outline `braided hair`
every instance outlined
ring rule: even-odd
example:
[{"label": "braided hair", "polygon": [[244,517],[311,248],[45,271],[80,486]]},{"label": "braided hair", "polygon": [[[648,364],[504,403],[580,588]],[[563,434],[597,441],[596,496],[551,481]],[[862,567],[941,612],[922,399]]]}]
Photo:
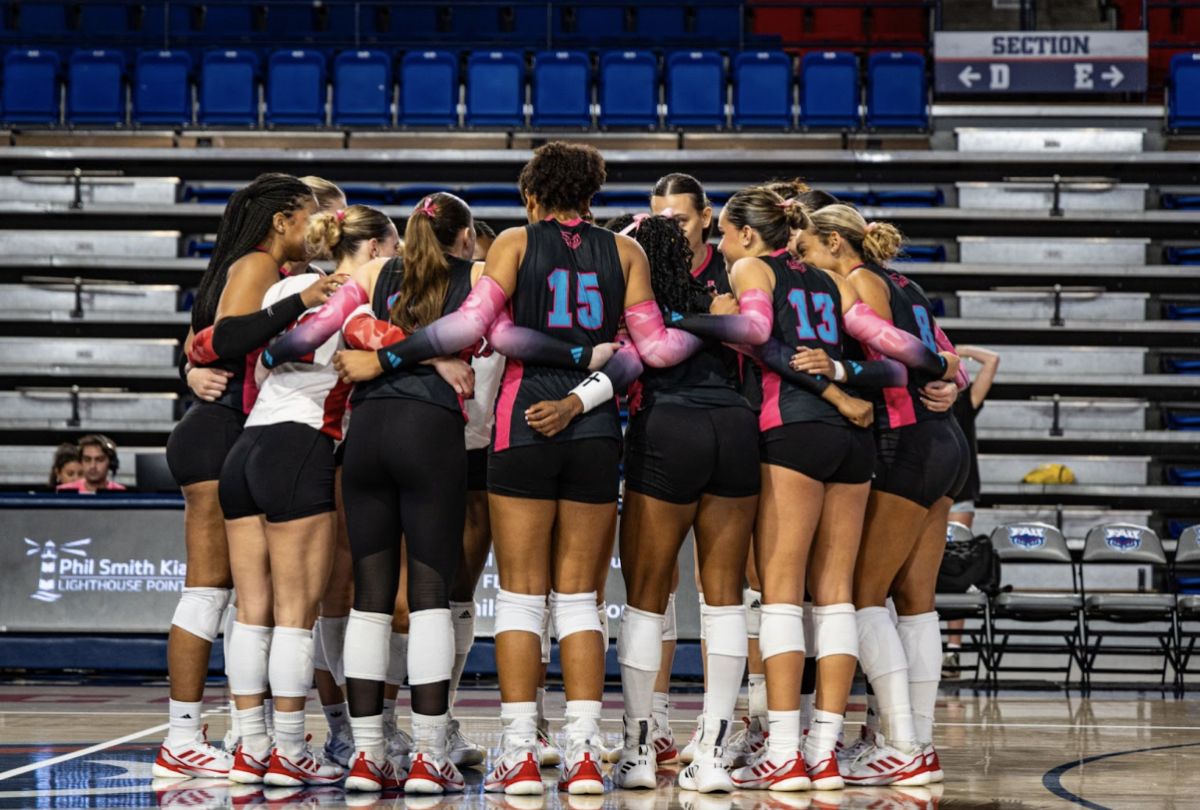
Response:
[{"label": "braided hair", "polygon": [[[660,216],[650,216],[641,220],[640,224],[630,235],[641,245],[649,260],[651,283],[655,297],[660,306],[681,314],[708,313],[710,301],[706,286],[692,275],[691,269],[693,254],[683,229],[674,219]],[[605,229],[619,233],[635,221],[632,215],[623,215],[605,223]]]},{"label": "braided hair", "polygon": [[249,185],[231,195],[219,225],[215,245],[207,267],[198,287],[192,310],[192,329],[197,332],[213,324],[219,301],[225,287],[230,266],[243,256],[260,246],[269,233],[276,213],[292,214],[314,200],[312,190],[293,175],[268,173],[259,176]]}]

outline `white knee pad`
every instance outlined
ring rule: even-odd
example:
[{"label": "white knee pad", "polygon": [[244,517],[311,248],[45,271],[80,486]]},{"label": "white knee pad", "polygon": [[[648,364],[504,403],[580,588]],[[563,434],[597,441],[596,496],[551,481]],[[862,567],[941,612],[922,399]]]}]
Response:
[{"label": "white knee pad", "polygon": [[501,589],[497,592],[495,613],[494,634],[497,636],[504,632],[527,632],[539,635],[542,631],[545,608],[545,596],[522,594]]},{"label": "white knee pad", "polygon": [[237,609],[235,604],[228,604],[224,612],[222,620],[223,624],[223,650],[226,663],[226,672],[228,672],[228,662],[230,658],[230,643],[233,633],[233,627],[236,621]]},{"label": "white knee pad", "polygon": [[855,608],[850,602],[832,605],[815,607],[805,613],[811,612],[814,632],[812,645],[815,649],[817,660],[832,655],[846,655],[857,657],[859,649]]},{"label": "white knee pad", "polygon": [[898,632],[886,607],[870,607],[857,610],[856,615],[860,665],[869,680],[873,680],[897,671],[907,668],[907,660]]},{"label": "white knee pad", "polygon": [[605,645],[607,645],[610,638],[609,634],[610,632],[608,610],[607,601],[602,601],[596,605],[597,618],[600,625],[600,631]]},{"label": "white knee pad", "polygon": [[908,665],[910,683],[925,682],[939,682],[941,677],[942,646],[938,615],[935,611],[921,614],[904,616],[899,617],[898,631],[905,654]]},{"label": "white knee pad", "polygon": [[389,652],[384,682],[389,685],[396,686],[402,686],[407,678],[408,670],[408,664],[409,634],[391,632],[388,641]]},{"label": "white knee pad", "polygon": [[409,686],[414,686],[449,681],[454,663],[453,625],[449,608],[417,611],[410,613],[408,676]]},{"label": "white knee pad", "polygon": [[552,591],[550,595],[550,604],[556,636],[560,644],[571,635],[581,632],[603,632],[596,606],[597,595],[594,591],[585,593],[563,594]]},{"label": "white knee pad", "polygon": [[657,672],[661,666],[664,617],[626,605],[619,625],[617,642],[618,660],[620,664],[640,671]]},{"label": "white knee pad", "polygon": [[346,677],[377,682],[385,682],[388,673],[389,651],[392,618],[391,614],[363,612],[352,609],[347,623],[344,662]]},{"label": "white knee pad", "polygon": [[313,665],[315,671],[320,671],[329,672],[329,668],[323,648],[323,632],[320,617],[313,626],[313,640],[314,644]]},{"label": "white knee pad", "polygon": [[272,695],[276,699],[285,697],[302,698],[307,697],[313,680],[313,661],[314,647],[311,629],[307,629],[276,626],[273,632],[269,660],[269,679]]},{"label": "white knee pad", "polygon": [[173,617],[172,624],[190,633],[211,643],[215,640],[221,629],[224,612],[231,596],[231,589],[219,588],[184,587]]},{"label": "white knee pad", "polygon": [[451,620],[453,625],[454,641],[455,655],[468,655],[474,642],[475,616],[475,602],[450,602]]},{"label": "white knee pad", "polygon": [[[698,593],[698,603],[702,617],[706,604],[703,592]],[[705,626],[703,621],[701,621],[700,634],[700,639],[704,643],[707,639]]]},{"label": "white knee pad", "polygon": [[806,658],[815,658],[819,653],[814,617],[814,606],[812,602],[807,601],[802,603],[804,614],[804,636],[807,643]]},{"label": "white knee pad", "polygon": [[792,652],[805,652],[805,643],[803,621],[803,610],[801,606],[783,603],[763,604],[759,641],[761,655],[764,660],[777,655]]},{"label": "white knee pad", "polygon": [[889,613],[893,625],[898,625],[899,621],[898,611],[896,610],[894,599],[890,596],[885,599],[885,606]]},{"label": "white knee pad", "polygon": [[317,624],[321,631],[321,649],[329,671],[337,684],[341,686],[345,684],[344,659],[345,643],[349,616],[340,617],[318,617]]},{"label": "white knee pad", "polygon": [[543,610],[541,634],[541,661],[543,665],[548,665],[551,657],[551,631],[552,617],[549,610]]},{"label": "white knee pad", "polygon": [[703,605],[701,619],[705,632],[707,643],[707,654],[724,656],[746,658],[748,651],[746,625],[747,613],[744,606],[735,605],[715,607]]},{"label": "white knee pad", "polygon": [[273,628],[261,626],[247,625],[235,621],[230,634],[228,656],[226,662],[226,670],[230,692],[235,695],[258,695],[266,692],[268,688],[268,660]]},{"label": "white knee pad", "polygon": [[744,607],[746,615],[746,625],[748,637],[755,639],[760,637],[762,605],[762,592],[746,587],[743,592],[744,598]]},{"label": "white knee pad", "polygon": [[673,593],[668,596],[668,602],[664,614],[664,620],[661,640],[664,642],[673,641],[677,641],[678,637],[676,610],[676,595]]}]

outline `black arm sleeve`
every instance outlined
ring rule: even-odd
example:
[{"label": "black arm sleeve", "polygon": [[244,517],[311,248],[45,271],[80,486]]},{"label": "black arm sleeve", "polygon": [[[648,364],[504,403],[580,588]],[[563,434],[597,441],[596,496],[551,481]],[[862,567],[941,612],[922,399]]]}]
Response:
[{"label": "black arm sleeve", "polygon": [[187,367],[189,362],[186,351],[181,349],[179,356],[177,359],[177,369],[181,380],[186,384],[187,380]]},{"label": "black arm sleeve", "polygon": [[299,292],[262,310],[245,315],[223,318],[213,327],[212,350],[220,358],[236,357],[247,354],[263,346],[303,314],[306,308]]},{"label": "black arm sleeve", "polygon": [[899,387],[907,385],[908,379],[908,369],[898,361],[884,359],[868,361],[846,360],[841,361],[846,374],[846,384],[851,387],[872,388]]},{"label": "black arm sleeve", "polygon": [[828,378],[795,371],[788,365],[794,351],[777,339],[772,338],[760,346],[739,345],[738,349],[759,361],[768,368],[778,374],[781,378],[814,395],[820,397],[832,382]]}]

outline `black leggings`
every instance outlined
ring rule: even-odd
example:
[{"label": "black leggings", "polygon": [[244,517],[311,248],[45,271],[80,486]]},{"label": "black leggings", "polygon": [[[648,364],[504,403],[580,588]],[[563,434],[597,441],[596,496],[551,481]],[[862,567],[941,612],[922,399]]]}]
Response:
[{"label": "black leggings", "polygon": [[[353,426],[347,435],[342,484],[350,546],[354,560],[355,610],[362,612],[392,614],[399,583],[401,536],[407,543],[408,595],[409,612],[448,608],[448,595],[460,562],[466,510],[467,464],[462,416],[439,406],[404,398],[369,399],[353,409]],[[413,686],[411,692],[413,712],[438,716],[446,711],[448,682]],[[382,697],[383,685],[355,679],[349,691],[351,716],[366,716]]]}]

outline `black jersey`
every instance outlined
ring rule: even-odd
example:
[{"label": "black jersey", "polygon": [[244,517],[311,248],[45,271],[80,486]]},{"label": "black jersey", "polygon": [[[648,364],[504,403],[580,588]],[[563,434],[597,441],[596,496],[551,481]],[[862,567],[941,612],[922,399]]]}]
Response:
[{"label": "black jersey", "polygon": [[[407,371],[385,374],[369,381],[357,383],[351,396],[352,406],[370,399],[397,398],[420,400],[462,413],[462,403],[450,384],[440,377],[431,365],[416,365]],[[391,307],[400,290],[404,275],[403,258],[397,257],[390,261],[380,270],[372,297],[373,316],[381,320],[389,320]],[[450,279],[442,315],[454,312],[460,307],[470,293],[473,262],[447,255]]]},{"label": "black jersey", "polygon": [[[580,220],[561,222],[550,219],[526,226],[527,245],[509,307],[515,325],[534,329],[573,344],[594,346],[614,340],[624,307],[625,279],[614,233]],[[561,432],[548,439],[525,424],[524,411],[540,401],[561,399],[588,376],[588,371],[528,365],[511,358],[507,362],[497,403],[493,449],[498,452],[511,447],[598,437],[620,439],[621,431],[616,399],[576,419]]]},{"label": "black jersey", "polygon": [[[919,285],[896,271],[866,262],[863,267],[876,274],[888,285],[892,322],[896,328],[917,337],[933,352],[938,352],[934,329],[933,306]],[[934,379],[909,368],[906,387],[886,388],[882,390],[882,408],[877,409],[876,420],[880,427],[898,428],[917,422],[951,418],[953,413],[929,411],[921,402],[920,388]],[[865,351],[868,359],[879,359],[880,355],[867,347]]]},{"label": "black jersey", "polygon": [[[742,389],[741,355],[719,343],[708,341],[701,351],[679,364],[665,368],[645,368],[640,378],[641,392],[638,408],[647,408],[657,403],[699,408],[730,407],[751,407]],[[717,295],[732,292],[723,259],[708,245],[708,256],[705,262],[693,275]],[[675,314],[663,307],[664,322],[670,326]],[[700,304],[706,312],[710,300],[705,295]]]},{"label": "black jersey", "polygon": [[[775,279],[773,298],[773,336],[789,347],[821,348],[835,361],[842,359],[841,342],[844,329],[840,291],[835,281],[823,271],[808,267],[782,250],[761,258],[773,271]],[[839,425],[848,424],[837,408],[825,400],[781,378],[779,374],[762,366],[763,405],[760,414],[760,430],[765,431],[786,424],[805,422],[821,422]]]}]

